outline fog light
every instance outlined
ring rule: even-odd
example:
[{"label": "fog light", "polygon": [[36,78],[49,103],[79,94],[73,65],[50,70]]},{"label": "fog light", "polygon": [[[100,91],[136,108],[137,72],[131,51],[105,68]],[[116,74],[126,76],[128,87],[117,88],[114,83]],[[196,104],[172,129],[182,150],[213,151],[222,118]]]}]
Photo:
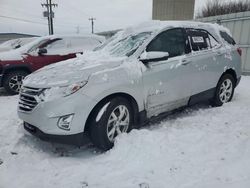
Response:
[{"label": "fog light", "polygon": [[69,115],[68,115],[60,117],[58,123],[58,127],[64,130],[70,130],[70,124],[73,119],[74,114],[73,116],[73,114]]}]

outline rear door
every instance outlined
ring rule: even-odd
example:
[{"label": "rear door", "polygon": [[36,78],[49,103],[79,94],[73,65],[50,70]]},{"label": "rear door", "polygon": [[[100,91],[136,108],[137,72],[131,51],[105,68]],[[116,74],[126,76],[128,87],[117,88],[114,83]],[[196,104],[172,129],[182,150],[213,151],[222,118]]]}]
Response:
[{"label": "rear door", "polygon": [[172,29],[163,32],[157,36],[149,44],[146,49],[146,52],[150,52],[154,51],[159,52],[169,52],[169,59],[161,61],[153,62],[149,62],[147,65],[147,69],[143,73],[144,93],[146,101],[146,109],[149,117],[155,116],[161,113],[175,109],[179,107],[187,104],[189,97],[191,93],[191,88],[187,85],[190,81],[188,76],[190,72],[190,68],[187,64],[186,54],[190,52],[187,38],[186,38],[184,29],[180,28]]},{"label": "rear door", "polygon": [[189,58],[192,62],[190,66],[192,70],[191,76],[192,84],[190,85],[192,88],[192,95],[207,91],[216,87],[218,81],[222,73],[220,65],[221,59],[225,55],[225,50],[221,44],[219,44],[213,36],[206,31],[201,29],[187,29],[187,32],[191,47],[192,52],[189,56]]}]

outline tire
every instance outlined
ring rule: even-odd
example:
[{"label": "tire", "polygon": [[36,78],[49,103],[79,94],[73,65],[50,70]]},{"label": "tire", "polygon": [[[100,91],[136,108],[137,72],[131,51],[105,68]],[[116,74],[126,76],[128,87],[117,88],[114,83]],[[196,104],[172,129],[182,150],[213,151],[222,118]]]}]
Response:
[{"label": "tire", "polygon": [[226,74],[222,76],[217,85],[215,95],[212,101],[211,102],[212,106],[217,107],[219,107],[223,105],[223,104],[231,101],[233,97],[235,89],[236,83],[236,82],[232,75],[228,74]]},{"label": "tire", "polygon": [[8,94],[13,95],[14,95],[18,94],[21,88],[22,82],[24,78],[28,75],[28,73],[24,71],[12,71],[14,72],[10,72],[4,77],[3,86],[7,92]]},{"label": "tire", "polygon": [[133,112],[132,108],[130,104],[126,99],[121,97],[116,97],[118,98],[111,99],[111,100],[101,104],[94,112],[90,122],[90,138],[94,145],[99,148],[106,151],[112,148],[114,144],[114,141],[117,136],[122,133],[129,132],[131,129],[133,121]]}]

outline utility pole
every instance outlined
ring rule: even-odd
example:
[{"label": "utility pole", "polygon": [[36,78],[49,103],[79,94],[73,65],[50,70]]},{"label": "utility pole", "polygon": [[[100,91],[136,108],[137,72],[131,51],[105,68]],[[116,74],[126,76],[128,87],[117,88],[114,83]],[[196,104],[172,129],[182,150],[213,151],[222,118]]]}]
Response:
[{"label": "utility pole", "polygon": [[92,17],[88,19],[91,21],[92,35],[94,32],[94,20],[95,20],[97,19]]},{"label": "utility pole", "polygon": [[42,4],[40,4],[48,10],[44,12],[43,13],[44,17],[47,17],[48,19],[49,35],[53,35],[54,33],[53,23],[54,13],[52,9],[52,7],[57,7],[58,5],[59,4],[55,4],[50,1],[52,0],[46,0],[46,3]]}]

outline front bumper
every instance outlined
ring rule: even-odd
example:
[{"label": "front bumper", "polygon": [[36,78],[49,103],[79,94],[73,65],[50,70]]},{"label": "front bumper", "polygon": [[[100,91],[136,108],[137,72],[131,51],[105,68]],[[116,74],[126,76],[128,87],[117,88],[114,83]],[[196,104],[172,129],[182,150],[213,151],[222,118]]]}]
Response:
[{"label": "front bumper", "polygon": [[89,143],[89,138],[87,134],[85,133],[80,133],[72,135],[55,135],[47,134],[41,131],[41,130],[34,126],[29,124],[26,122],[24,122],[23,127],[24,125],[24,129],[33,135],[39,138],[44,141],[59,143],[73,145],[81,146],[87,143]]},{"label": "front bumper", "polygon": [[[87,119],[91,111],[96,104],[96,102],[89,97],[84,95],[79,92],[70,96],[57,99],[51,101],[38,103],[38,105],[30,112],[25,112],[19,109],[18,110],[18,115],[20,119],[24,121],[26,125],[30,125],[35,128],[37,137],[44,137],[46,138],[50,136],[55,137],[59,136],[66,139],[69,137],[75,137],[75,135],[81,134],[84,132]],[[64,130],[58,127],[58,122],[61,116],[65,116],[70,114],[74,114],[73,118],[70,124],[70,130]],[[30,132],[31,128],[29,131]]]}]

